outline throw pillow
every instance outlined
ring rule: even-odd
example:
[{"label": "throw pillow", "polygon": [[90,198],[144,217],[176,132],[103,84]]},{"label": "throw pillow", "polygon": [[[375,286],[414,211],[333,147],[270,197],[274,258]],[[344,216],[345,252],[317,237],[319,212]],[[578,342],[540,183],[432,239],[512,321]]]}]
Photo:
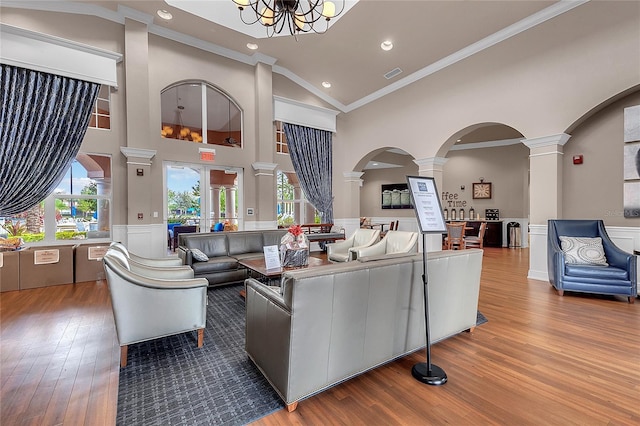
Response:
[{"label": "throw pillow", "polygon": [[198,249],[191,249],[192,256],[195,260],[203,262],[205,262],[209,260],[208,256],[200,250]]},{"label": "throw pillow", "polygon": [[603,247],[601,237],[596,237],[592,238],[586,237],[572,237],[560,236],[561,246],[562,249],[565,254],[565,263],[592,265],[608,266]]}]

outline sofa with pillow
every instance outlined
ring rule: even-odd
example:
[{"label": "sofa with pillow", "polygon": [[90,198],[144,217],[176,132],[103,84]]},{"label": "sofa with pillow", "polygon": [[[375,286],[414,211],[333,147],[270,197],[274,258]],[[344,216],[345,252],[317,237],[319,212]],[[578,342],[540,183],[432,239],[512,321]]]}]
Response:
[{"label": "sofa with pillow", "polygon": [[637,259],[633,254],[627,253],[618,248],[609,238],[602,220],[548,220],[548,250],[547,254],[549,278],[551,284],[557,291],[559,295],[563,295],[565,290],[569,291],[610,295],[627,296],[629,303],[634,303],[637,293]]},{"label": "sofa with pillow", "polygon": [[[283,274],[280,287],[270,287],[252,278],[246,280],[246,352],[284,401],[289,411],[294,410],[299,401],[371,369],[424,347],[426,340],[424,308],[423,254],[403,256],[367,262],[356,261],[336,263],[318,268],[307,268],[288,271]],[[476,323],[483,251],[479,249],[428,253],[429,322],[430,340],[434,343],[475,327]]]},{"label": "sofa with pillow", "polygon": [[190,266],[194,271],[194,276],[206,278],[210,286],[231,284],[244,281],[248,276],[248,271],[238,262],[243,259],[260,257],[264,255],[263,247],[273,245],[279,245],[282,237],[288,232],[284,229],[276,230],[248,231],[181,234],[177,252],[183,263]]}]

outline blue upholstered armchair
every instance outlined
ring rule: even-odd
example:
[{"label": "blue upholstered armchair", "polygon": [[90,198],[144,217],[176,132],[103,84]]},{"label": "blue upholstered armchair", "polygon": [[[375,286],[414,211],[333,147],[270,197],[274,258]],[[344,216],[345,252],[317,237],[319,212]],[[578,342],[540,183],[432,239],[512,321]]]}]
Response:
[{"label": "blue upholstered armchair", "polygon": [[[637,258],[632,254],[626,253],[614,245],[607,234],[602,220],[548,220],[548,269],[550,282],[560,295],[567,291],[627,296],[629,303],[634,303],[637,293]],[[572,256],[563,251],[560,237],[601,238],[606,265],[600,265],[576,263],[571,261]],[[565,238],[565,250],[567,246]]]}]

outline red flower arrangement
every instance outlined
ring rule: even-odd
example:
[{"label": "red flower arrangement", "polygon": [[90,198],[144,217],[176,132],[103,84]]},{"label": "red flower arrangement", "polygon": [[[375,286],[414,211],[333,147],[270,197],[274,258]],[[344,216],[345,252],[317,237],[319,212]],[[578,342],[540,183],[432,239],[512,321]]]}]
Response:
[{"label": "red flower arrangement", "polygon": [[294,236],[296,237],[304,233],[300,225],[293,225],[289,227],[288,232]]}]

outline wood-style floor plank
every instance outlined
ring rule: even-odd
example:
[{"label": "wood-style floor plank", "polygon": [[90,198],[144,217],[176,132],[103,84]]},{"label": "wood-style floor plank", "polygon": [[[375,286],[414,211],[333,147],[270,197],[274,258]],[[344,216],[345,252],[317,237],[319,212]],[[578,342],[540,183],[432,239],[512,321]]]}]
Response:
[{"label": "wood-style floor plank", "polygon": [[[295,412],[279,411],[257,421],[255,425],[368,425],[372,424],[537,425],[638,425],[640,419],[640,303],[628,304],[625,298],[571,294],[559,297],[547,283],[528,279],[528,249],[486,249],[484,254],[479,309],[490,320],[472,333],[463,333],[432,346],[432,361],[446,371],[449,381],[441,387],[431,387],[415,381],[409,373],[413,364],[425,361],[424,350],[399,359],[300,402]],[[0,294],[0,425],[114,425],[116,419],[119,364],[119,352],[106,282],[101,281]]]}]

